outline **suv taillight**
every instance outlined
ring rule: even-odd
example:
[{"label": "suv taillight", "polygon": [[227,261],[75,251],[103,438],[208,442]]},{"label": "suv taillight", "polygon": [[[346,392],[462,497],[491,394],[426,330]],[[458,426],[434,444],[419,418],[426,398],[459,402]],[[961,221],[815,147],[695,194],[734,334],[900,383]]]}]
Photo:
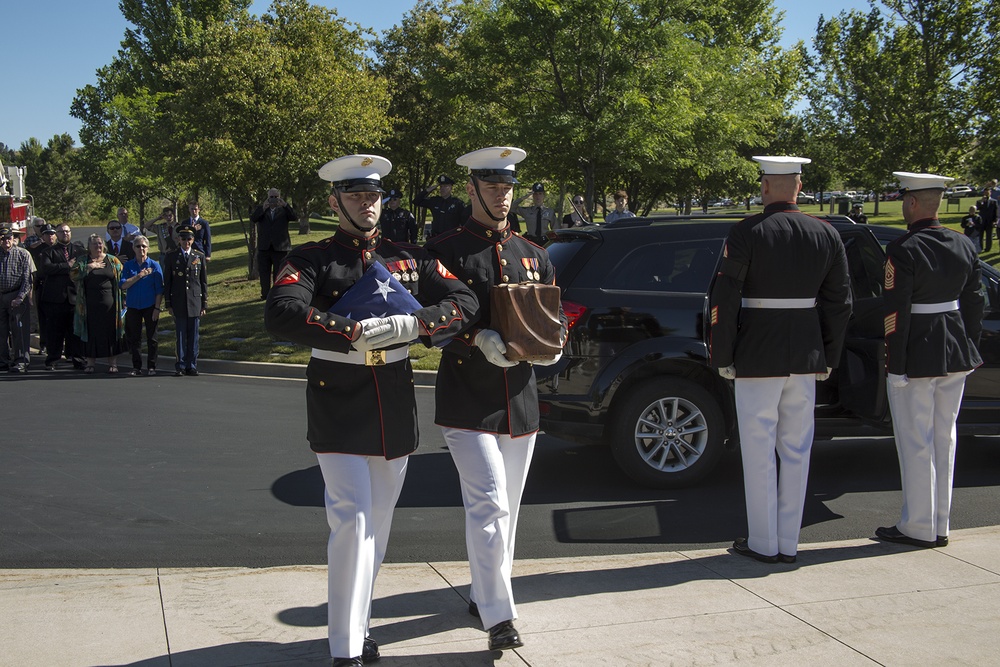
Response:
[{"label": "suv taillight", "polygon": [[586,307],[580,304],[562,299],[562,307],[568,321],[567,329],[570,330],[574,327],[578,320],[583,316],[587,309]]}]

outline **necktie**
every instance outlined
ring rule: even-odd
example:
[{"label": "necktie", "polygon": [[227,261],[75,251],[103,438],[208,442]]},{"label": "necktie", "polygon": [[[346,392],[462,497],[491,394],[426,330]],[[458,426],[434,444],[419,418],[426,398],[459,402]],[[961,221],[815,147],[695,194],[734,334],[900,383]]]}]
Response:
[{"label": "necktie", "polygon": [[68,246],[64,245],[62,249],[63,249],[64,260],[67,262],[69,261],[69,253]]},{"label": "necktie", "polygon": [[119,245],[116,241],[114,244],[113,242],[113,254],[118,256],[119,252]]},{"label": "necktie", "polygon": [[536,237],[541,237],[542,235],[541,228],[542,230],[542,211],[541,207],[537,207],[536,224]]}]

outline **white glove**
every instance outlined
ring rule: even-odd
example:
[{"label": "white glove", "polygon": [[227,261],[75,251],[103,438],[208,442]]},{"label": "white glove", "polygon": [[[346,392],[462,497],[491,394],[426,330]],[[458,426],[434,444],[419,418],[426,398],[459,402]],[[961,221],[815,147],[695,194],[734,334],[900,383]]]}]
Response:
[{"label": "white glove", "polygon": [[490,329],[485,329],[477,333],[473,343],[478,347],[488,361],[492,364],[501,367],[511,367],[517,365],[518,362],[510,361],[504,356],[506,352],[506,347],[499,333]]},{"label": "white glove", "polygon": [[821,372],[816,374],[816,381],[820,382],[828,380],[831,374],[833,369],[831,367],[827,367],[825,372]]},{"label": "white glove", "polygon": [[378,346],[372,343],[372,336],[378,333],[385,332],[390,327],[383,318],[367,318],[359,322],[361,329],[361,334],[357,340],[352,342],[352,347],[359,352],[366,352],[377,348]]},{"label": "white glove", "polygon": [[[362,337],[367,339],[369,344],[375,349],[387,348],[400,343],[408,343],[418,337],[418,319],[412,315],[393,315],[383,318],[371,318],[362,321],[363,330]],[[372,323],[369,327],[368,323]]]},{"label": "white glove", "polygon": [[736,380],[736,371],[734,365],[731,365],[717,369],[720,376],[726,379],[732,380]]},{"label": "white glove", "polygon": [[907,386],[909,381],[907,376],[905,374],[901,375],[889,373],[888,376],[888,381],[891,386],[895,388],[901,388]]},{"label": "white glove", "polygon": [[532,364],[538,366],[549,366],[553,365],[559,361],[562,355],[561,351],[556,354],[554,358],[549,360],[540,360],[532,361]]}]

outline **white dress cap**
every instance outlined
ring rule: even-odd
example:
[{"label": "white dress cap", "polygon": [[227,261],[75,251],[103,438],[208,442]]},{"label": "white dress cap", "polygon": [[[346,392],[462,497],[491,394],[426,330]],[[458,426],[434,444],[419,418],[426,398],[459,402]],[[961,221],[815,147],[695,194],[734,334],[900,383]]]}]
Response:
[{"label": "white dress cap", "polygon": [[525,159],[527,153],[521,148],[500,146],[480,149],[460,156],[456,161],[458,165],[467,167],[471,174],[485,181],[518,183],[514,177],[515,165]]},{"label": "white dress cap", "polygon": [[901,190],[913,191],[931,189],[946,189],[946,184],[956,179],[934,174],[923,173],[901,172],[892,172],[898,178]]},{"label": "white dress cap", "polygon": [[391,171],[392,165],[388,159],[375,155],[356,154],[339,157],[325,164],[318,170],[318,174],[321,179],[328,181],[336,188],[346,191],[381,191],[381,179]]},{"label": "white dress cap", "polygon": [[762,174],[767,175],[775,175],[800,174],[802,165],[811,163],[811,159],[791,156],[753,156],[752,159],[759,163]]}]

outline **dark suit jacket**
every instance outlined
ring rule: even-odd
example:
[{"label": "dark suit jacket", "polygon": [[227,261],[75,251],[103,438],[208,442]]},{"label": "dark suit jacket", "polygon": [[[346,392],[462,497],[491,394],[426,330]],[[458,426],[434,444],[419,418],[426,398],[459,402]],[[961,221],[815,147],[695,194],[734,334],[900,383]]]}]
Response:
[{"label": "dark suit jacket", "polygon": [[981,199],[977,201],[976,206],[982,219],[983,229],[990,229],[996,225],[998,221],[998,205],[996,200],[988,199],[985,202]]},{"label": "dark suit jacket", "polygon": [[257,230],[257,250],[291,251],[291,244],[289,234],[289,223],[298,220],[298,216],[291,206],[278,207],[274,209],[274,217],[271,216],[271,208],[259,204],[250,214],[250,220],[256,224]]},{"label": "dark suit jacket", "polygon": [[74,259],[87,252],[84,246],[78,242],[71,242],[69,249],[69,261],[64,260],[63,245],[59,243],[45,249],[40,253],[41,261],[38,272],[42,275],[41,286],[40,302],[76,304],[76,288],[70,277],[70,270]]},{"label": "dark suit jacket", "polygon": [[105,251],[107,254],[116,256],[122,263],[135,258],[135,252],[131,241],[126,241],[124,237],[119,242],[119,251],[115,253],[112,247],[112,241],[107,241]]},{"label": "dark suit jacket", "polygon": [[202,310],[207,310],[207,266],[204,254],[192,248],[189,259],[185,259],[182,251],[178,250],[167,253],[163,264],[164,284],[164,301],[166,309],[173,309],[174,317],[199,317]]},{"label": "dark suit jacket", "polygon": [[[207,257],[211,258],[211,238],[210,225],[206,219],[198,217],[197,224],[201,224],[201,229],[196,229],[193,248],[201,252]],[[194,227],[196,223],[189,217],[181,225]]]}]

